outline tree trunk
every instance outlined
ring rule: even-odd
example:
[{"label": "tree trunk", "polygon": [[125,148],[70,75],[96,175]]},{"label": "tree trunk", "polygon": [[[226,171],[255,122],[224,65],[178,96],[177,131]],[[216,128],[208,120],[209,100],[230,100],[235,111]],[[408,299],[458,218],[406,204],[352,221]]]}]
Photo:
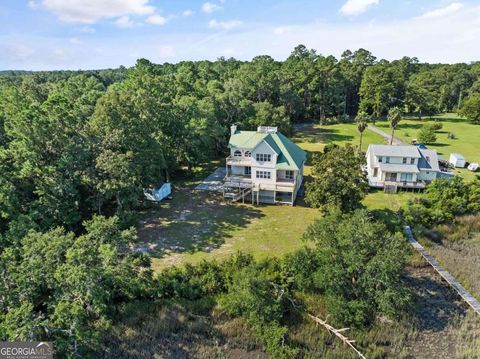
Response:
[{"label": "tree trunk", "polygon": [[359,156],[361,155],[362,151],[362,142],[363,136],[363,132],[364,131],[360,132],[359,148],[359,153],[358,151]]},{"label": "tree trunk", "polygon": [[392,133],[390,141],[390,145],[394,144],[393,143],[394,134],[395,128],[392,128]]}]

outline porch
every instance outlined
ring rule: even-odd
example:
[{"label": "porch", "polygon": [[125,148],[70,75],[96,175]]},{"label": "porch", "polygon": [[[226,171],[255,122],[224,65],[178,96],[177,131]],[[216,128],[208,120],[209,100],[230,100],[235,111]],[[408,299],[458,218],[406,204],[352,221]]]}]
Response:
[{"label": "porch", "polygon": [[396,189],[400,188],[405,189],[414,189],[412,190],[419,189],[417,190],[425,189],[426,185],[427,184],[423,181],[379,181],[372,179],[368,178],[368,185],[373,188],[375,188],[394,189],[396,193]]}]

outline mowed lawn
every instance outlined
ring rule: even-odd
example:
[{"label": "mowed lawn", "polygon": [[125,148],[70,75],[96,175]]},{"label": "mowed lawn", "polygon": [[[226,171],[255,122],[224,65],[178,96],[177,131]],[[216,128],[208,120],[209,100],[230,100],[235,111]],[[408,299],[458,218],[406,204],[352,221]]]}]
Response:
[{"label": "mowed lawn", "polygon": [[[249,253],[259,259],[271,256],[282,256],[308,244],[302,240],[302,235],[313,221],[320,216],[320,210],[306,207],[300,198],[295,206],[267,205],[254,206],[250,204],[232,203],[224,200],[220,194],[192,190],[199,181],[199,175],[205,175],[214,168],[220,166],[221,161],[208,166],[208,171],[204,168],[198,169],[194,180],[182,181],[174,185],[173,200],[161,204],[146,215],[138,230],[140,241],[137,247],[149,250],[152,255],[153,268],[157,271],[169,266],[196,263],[204,259],[208,260],[213,259],[221,260],[238,251]],[[338,124],[329,126],[309,125],[301,125],[292,137],[294,141],[307,151],[310,158],[313,153],[322,151],[326,144],[330,143],[359,145],[359,134],[355,124]],[[410,193],[388,194],[378,191],[369,194],[363,202],[366,207],[377,210],[388,209],[395,212],[415,194]],[[384,143],[384,138],[370,131],[365,131],[363,138],[363,150],[371,143]],[[311,168],[307,166],[305,172],[308,177]]]},{"label": "mowed lawn", "polygon": [[[341,145],[349,143],[355,146],[359,145],[360,136],[356,124],[352,123],[341,123],[343,124],[323,125],[324,126],[313,124],[297,125],[297,129],[292,138],[298,145],[308,152],[309,160],[305,169],[305,174],[309,174],[311,169],[309,165],[311,160],[311,156],[315,153],[322,152],[324,147],[329,143],[333,143]],[[365,130],[363,134],[362,145],[363,152],[365,151],[369,144],[378,143],[385,143],[385,139],[381,136],[369,130]]]},{"label": "mowed lawn", "polygon": [[[402,119],[395,132],[395,136],[400,138],[407,143],[411,143],[412,139],[418,139],[418,133],[423,126],[436,120],[441,122],[443,126],[441,130],[437,132],[437,142],[427,147],[437,150],[441,158],[448,160],[450,154],[455,152],[460,153],[464,156],[467,162],[480,162],[480,125],[475,125],[468,121],[459,117],[455,114],[446,114],[420,120],[415,118],[406,118]],[[467,179],[473,179],[475,174],[465,169],[454,171]],[[376,122],[376,126],[389,133],[391,132],[388,122],[384,121]],[[455,138],[451,139],[447,138],[449,133],[454,134]]]},{"label": "mowed lawn", "polygon": [[139,236],[143,244],[150,243],[158,246],[152,251],[153,268],[158,271],[168,266],[190,263],[196,263],[204,259],[214,259],[221,260],[238,251],[251,254],[259,259],[271,256],[280,256],[293,251],[305,245],[301,238],[306,229],[319,215],[319,211],[299,204],[294,207],[265,205],[255,206],[250,204],[230,203],[226,201],[218,194],[181,189],[176,192],[176,198],[165,208],[161,208],[151,214],[139,231]]}]

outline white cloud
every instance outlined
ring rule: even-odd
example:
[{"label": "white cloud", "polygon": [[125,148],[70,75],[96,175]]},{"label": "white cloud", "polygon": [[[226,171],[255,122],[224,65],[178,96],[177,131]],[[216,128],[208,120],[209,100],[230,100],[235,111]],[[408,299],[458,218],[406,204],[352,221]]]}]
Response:
[{"label": "white cloud", "polygon": [[355,16],[365,12],[370,7],[373,5],[378,5],[379,1],[380,0],[349,0],[340,8],[340,12],[344,15],[351,16]]},{"label": "white cloud", "polygon": [[444,7],[429,11],[420,16],[419,18],[426,19],[430,19],[442,17],[451,15],[463,8],[463,4],[458,2],[454,2]]},{"label": "white cloud", "polygon": [[134,24],[132,20],[131,20],[129,16],[121,16],[115,21],[115,25],[121,28],[130,28],[134,26]]},{"label": "white cloud", "polygon": [[274,25],[253,23],[239,28],[234,31],[209,31],[205,29],[171,32],[163,34],[147,33],[126,35],[121,31],[111,32],[107,41],[102,37],[88,36],[88,40],[81,46],[68,46],[66,55],[62,58],[54,55],[52,50],[65,47],[65,38],[32,34],[15,36],[0,33],[0,68],[7,69],[45,70],[62,69],[93,69],[135,65],[135,59],[131,54],[150,59],[154,62],[192,60],[212,60],[235,51],[235,56],[242,60],[248,60],[259,54],[268,54],[279,60],[285,59],[298,44],[303,44],[309,48],[314,48],[321,54],[339,57],[345,49],[355,50],[362,47],[372,52],[375,56],[389,60],[398,59],[403,56],[418,57],[420,61],[449,63],[474,61],[480,59],[480,48],[477,43],[480,36],[480,5],[471,5],[466,2],[462,8],[446,17],[436,17],[426,20],[417,16],[395,20],[357,21],[330,22],[320,21],[287,26],[280,23]]},{"label": "white cloud", "polygon": [[66,22],[89,23],[94,23],[103,18],[110,18],[130,16],[134,15],[143,16],[152,15],[155,11],[155,7],[149,4],[150,0],[42,0],[42,6],[57,15],[61,20]]},{"label": "white cloud", "polygon": [[211,28],[216,28],[224,30],[229,30],[239,26],[243,23],[242,22],[238,20],[224,21],[218,21],[214,19],[209,21],[208,26]]},{"label": "white cloud", "polygon": [[146,20],[146,22],[155,25],[162,25],[166,24],[167,20],[166,18],[160,15],[157,14],[149,16]]},{"label": "white cloud", "polygon": [[186,17],[194,15],[194,12],[193,11],[188,9],[189,10],[186,10],[181,14]]},{"label": "white cloud", "polygon": [[216,4],[209,2],[205,2],[202,6],[202,11],[206,13],[211,13],[219,10],[223,8],[222,7]]}]

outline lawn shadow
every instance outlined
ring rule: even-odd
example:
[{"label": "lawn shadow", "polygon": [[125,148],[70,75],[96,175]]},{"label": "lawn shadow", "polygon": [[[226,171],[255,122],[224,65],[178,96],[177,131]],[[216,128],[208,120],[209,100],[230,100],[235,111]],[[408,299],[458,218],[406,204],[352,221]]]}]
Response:
[{"label": "lawn shadow", "polygon": [[174,192],[172,201],[151,212],[149,216],[139,224],[137,232],[140,241],[134,246],[136,250],[148,253],[155,258],[161,258],[176,253],[194,253],[200,251],[209,252],[220,247],[225,243],[225,239],[231,236],[231,231],[237,228],[243,228],[253,221],[264,216],[260,210],[251,206],[226,202],[220,193],[205,191],[198,191],[185,188]]},{"label": "lawn shadow", "polygon": [[322,127],[317,127],[313,124],[303,124],[294,134],[292,140],[295,142],[316,143],[343,142],[349,142],[353,140],[354,136],[341,134],[339,130],[337,129],[330,128],[326,125]]}]

